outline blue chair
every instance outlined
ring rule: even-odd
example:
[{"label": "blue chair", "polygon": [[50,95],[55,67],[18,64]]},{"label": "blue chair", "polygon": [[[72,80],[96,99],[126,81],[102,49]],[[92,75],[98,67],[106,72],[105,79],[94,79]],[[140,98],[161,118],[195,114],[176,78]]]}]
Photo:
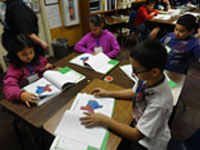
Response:
[{"label": "blue chair", "polygon": [[179,140],[171,139],[168,145],[168,150],[200,150],[200,127],[197,131],[187,139],[185,140]]},{"label": "blue chair", "polygon": [[134,21],[136,17],[137,13],[137,11],[135,10],[131,10],[129,16],[130,17],[129,20],[129,25],[130,31],[131,33],[136,32],[136,29],[134,27]]}]

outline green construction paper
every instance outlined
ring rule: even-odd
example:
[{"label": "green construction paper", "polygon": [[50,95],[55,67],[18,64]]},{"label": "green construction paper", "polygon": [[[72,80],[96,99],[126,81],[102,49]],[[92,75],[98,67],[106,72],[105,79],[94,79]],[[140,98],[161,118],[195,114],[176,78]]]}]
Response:
[{"label": "green construction paper", "polygon": [[111,59],[108,63],[113,65],[117,65],[119,62],[119,61]]},{"label": "green construction paper", "polygon": [[72,69],[68,67],[65,67],[59,70],[58,71],[63,74],[64,74],[72,70]]},{"label": "green construction paper", "polygon": [[172,88],[178,86],[178,84],[171,80],[169,80],[168,83],[171,89]]}]

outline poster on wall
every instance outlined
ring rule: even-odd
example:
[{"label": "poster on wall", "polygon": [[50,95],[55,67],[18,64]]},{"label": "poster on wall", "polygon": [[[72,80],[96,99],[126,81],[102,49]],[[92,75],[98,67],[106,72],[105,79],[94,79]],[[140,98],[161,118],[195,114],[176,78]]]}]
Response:
[{"label": "poster on wall", "polygon": [[79,11],[78,4],[78,0],[62,0],[62,8],[64,21],[64,25],[68,27],[69,26],[76,25],[80,23],[79,18]]}]

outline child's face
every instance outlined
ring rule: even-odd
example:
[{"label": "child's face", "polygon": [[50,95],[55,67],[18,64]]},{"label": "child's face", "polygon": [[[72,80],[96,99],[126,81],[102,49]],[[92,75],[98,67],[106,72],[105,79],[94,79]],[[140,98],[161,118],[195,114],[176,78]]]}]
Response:
[{"label": "child's face", "polygon": [[33,48],[30,48],[28,47],[18,52],[17,53],[18,58],[23,62],[26,63],[30,63],[34,57],[35,56],[35,52]]},{"label": "child's face", "polygon": [[151,3],[147,5],[146,6],[148,10],[148,11],[152,11],[154,8],[154,3]]},{"label": "child's face", "polygon": [[93,23],[89,23],[89,27],[92,33],[97,37],[100,35],[103,29],[103,24],[100,26],[94,26],[94,24]]},{"label": "child's face", "polygon": [[134,74],[141,80],[148,80],[149,76],[150,72],[149,74],[150,71],[145,68],[138,63],[137,61],[132,58],[129,59],[131,64],[132,64],[133,74]]},{"label": "child's face", "polygon": [[188,32],[187,28],[179,24],[176,24],[174,29],[174,33],[177,39],[180,40],[184,39],[191,35],[193,32],[193,30],[189,31]]}]

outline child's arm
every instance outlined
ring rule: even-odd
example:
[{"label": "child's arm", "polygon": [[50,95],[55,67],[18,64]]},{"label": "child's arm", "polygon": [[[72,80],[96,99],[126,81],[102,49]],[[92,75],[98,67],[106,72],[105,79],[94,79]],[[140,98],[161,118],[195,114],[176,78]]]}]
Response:
[{"label": "child's arm", "polygon": [[137,128],[133,128],[128,125],[123,124],[116,121],[102,114],[98,113],[85,112],[83,113],[87,116],[86,117],[82,117],[80,118],[81,124],[85,125],[87,128],[99,125],[105,126],[109,128],[118,134],[130,140],[137,141],[143,138],[144,136]]},{"label": "child's arm", "polygon": [[91,40],[89,38],[89,34],[85,35],[74,47],[74,50],[80,53],[93,53],[95,52],[87,48],[87,43]]},{"label": "child's arm", "polygon": [[38,100],[34,94],[26,91],[22,92],[20,95],[20,99],[25,103],[27,107],[30,107],[30,103],[35,103],[36,104]]},{"label": "child's arm", "polygon": [[107,54],[108,57],[113,58],[119,55],[120,53],[120,47],[115,37],[114,36],[113,34],[112,36],[112,32],[110,36],[111,36],[111,51],[108,53]]},{"label": "child's arm", "polygon": [[12,101],[16,100],[20,100],[20,95],[23,91],[20,87],[18,83],[20,79],[20,75],[21,76],[23,75],[19,72],[21,71],[13,71],[12,67],[9,67],[8,71],[6,75],[3,80],[4,85],[3,86],[3,91],[5,96],[7,100]]},{"label": "child's arm", "polygon": [[132,89],[128,89],[115,91],[108,91],[101,88],[96,88],[92,90],[91,93],[96,96],[109,97],[117,98],[122,99],[129,99],[133,98],[134,94],[133,90]]}]

